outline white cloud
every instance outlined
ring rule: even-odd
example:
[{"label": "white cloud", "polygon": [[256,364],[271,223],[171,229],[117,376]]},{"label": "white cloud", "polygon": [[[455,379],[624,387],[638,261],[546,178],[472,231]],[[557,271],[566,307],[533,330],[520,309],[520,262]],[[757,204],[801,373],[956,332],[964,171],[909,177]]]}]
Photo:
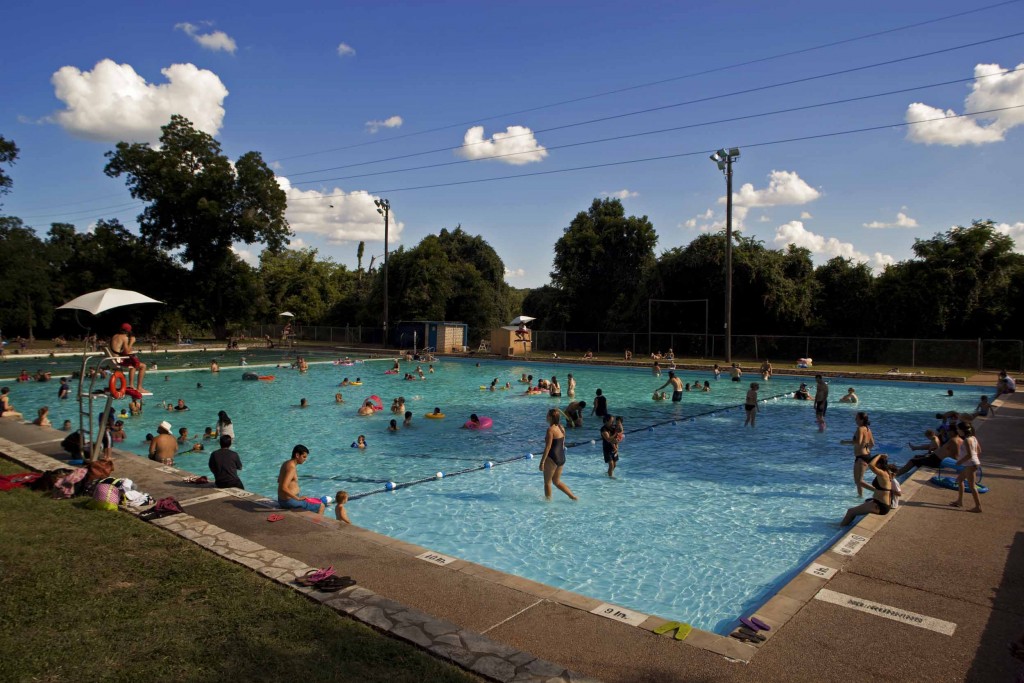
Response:
[{"label": "white cloud", "polygon": [[219,30],[206,33],[200,33],[201,28],[193,24],[186,22],[175,24],[175,29],[182,30],[197,43],[204,48],[215,51],[220,50],[234,54],[237,48],[236,42],[224,32]]},{"label": "white cloud", "polygon": [[[303,190],[293,187],[287,177],[277,176],[277,182],[286,193],[288,201],[286,217],[295,232],[321,236],[331,243],[357,242],[361,240],[384,243],[384,221],[373,202],[375,197],[364,191],[346,192],[338,187],[324,193],[317,190]],[[405,224],[398,220],[392,210],[389,222],[389,245],[392,249],[400,240]]]},{"label": "white cloud", "polygon": [[233,245],[230,248],[240,259],[249,265],[255,267],[259,267],[259,255],[254,253],[253,251],[244,247],[240,247]]},{"label": "white cloud", "polygon": [[456,150],[456,154],[470,160],[494,158],[498,161],[514,165],[522,165],[543,160],[549,152],[537,142],[530,128],[522,126],[509,126],[505,132],[495,132],[492,138],[484,139],[484,126],[474,126],[466,131],[463,146]]},{"label": "white cloud", "polygon": [[690,229],[698,229],[698,225],[701,232],[706,232],[710,230],[711,222],[715,215],[713,210],[709,208],[703,213],[693,217],[678,226]]},{"label": "white cloud", "polygon": [[223,102],[229,92],[216,74],[189,64],[174,64],[160,71],[169,82],[160,85],[150,84],[128,64],[117,64],[108,58],[96,64],[93,70],[84,72],[72,66],[61,67],[51,78],[56,97],[65,103],[66,109],[55,113],[51,119],[73,135],[99,141],[130,141],[155,143],[160,137],[160,127],[168,123],[172,114],[179,114],[189,119],[198,130],[214,135],[220,130],[225,112]]},{"label": "white cloud", "polygon": [[999,232],[1007,235],[1014,239],[1015,243],[1015,247],[1014,251],[1018,253],[1024,253],[1024,222],[1018,222],[1013,224],[1002,223],[996,224],[995,229]]},{"label": "white cloud", "polygon": [[613,192],[602,192],[601,196],[616,198],[621,200],[638,197],[639,193],[638,192],[625,189]]},{"label": "white cloud", "polygon": [[825,237],[806,230],[801,221],[791,221],[777,228],[774,242],[781,247],[791,244],[808,249],[813,255],[828,259],[836,257],[850,258],[857,262],[867,262],[876,270],[881,270],[884,266],[894,263],[893,257],[879,252],[869,255],[859,251],[850,242],[843,242],[833,237]]},{"label": "white cloud", "polygon": [[353,47],[343,42],[338,44],[337,50],[337,54],[341,57],[356,56],[356,51]]},{"label": "white cloud", "polygon": [[[744,184],[738,193],[733,193],[733,202],[734,208],[739,207],[749,208],[756,207],[789,205],[802,205],[818,199],[821,195],[819,191],[808,185],[796,172],[772,170],[769,176],[769,184],[765,189],[756,190],[751,182]],[[722,197],[717,201],[721,204],[726,204],[726,198]]]},{"label": "white cloud", "polygon": [[762,215],[758,217],[758,222],[762,222],[762,223],[771,221],[770,217],[766,215]]},{"label": "white cloud", "polygon": [[[803,220],[809,220],[813,219],[813,215],[806,211],[802,211],[800,215],[800,219]],[[767,217],[763,216],[762,218],[766,219],[767,221]]]},{"label": "white cloud", "polygon": [[287,246],[288,249],[295,250],[301,250],[309,245],[301,238],[292,238]]},{"label": "white cloud", "polygon": [[[971,144],[979,145],[1002,141],[1009,130],[1024,124],[1024,109],[1014,109],[987,114],[977,117],[951,118],[957,116],[953,109],[943,110],[917,101],[908,106],[905,119],[908,123],[915,124],[908,127],[907,139],[917,143],[956,146]],[[976,64],[975,69],[975,80],[971,86],[972,90],[965,100],[964,112],[983,111],[1018,105],[1024,102],[1024,70],[998,75],[1005,69],[997,64]],[[1016,69],[1024,69],[1022,62]]]},{"label": "white cloud", "polygon": [[375,120],[367,121],[365,125],[369,133],[374,134],[378,132],[382,128],[397,128],[402,126],[404,122],[401,116],[395,115],[383,120]]},{"label": "white cloud", "polygon": [[901,211],[897,213],[896,221],[888,223],[879,221],[873,221],[869,223],[864,223],[863,226],[872,229],[897,228],[914,228],[919,227],[917,221]]},{"label": "white cloud", "polygon": [[526,275],[526,271],[522,268],[511,269],[506,266],[504,272],[505,279],[522,277]]}]

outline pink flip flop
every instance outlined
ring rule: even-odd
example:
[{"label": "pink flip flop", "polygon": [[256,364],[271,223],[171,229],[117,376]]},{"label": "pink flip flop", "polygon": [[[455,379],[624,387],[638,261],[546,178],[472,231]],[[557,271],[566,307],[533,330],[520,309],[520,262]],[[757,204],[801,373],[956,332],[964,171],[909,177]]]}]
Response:
[{"label": "pink flip flop", "polygon": [[283,515],[274,513],[268,516],[267,519],[268,522],[276,522],[284,520],[285,518]]},{"label": "pink flip flop", "polygon": [[310,570],[304,575],[295,579],[295,583],[304,586],[311,586],[335,574],[333,566],[323,568]]}]

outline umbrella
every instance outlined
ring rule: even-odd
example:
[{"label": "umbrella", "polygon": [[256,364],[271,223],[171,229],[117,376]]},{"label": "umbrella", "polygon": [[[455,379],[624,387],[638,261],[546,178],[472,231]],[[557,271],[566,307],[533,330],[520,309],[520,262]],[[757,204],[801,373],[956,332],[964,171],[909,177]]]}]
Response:
[{"label": "umbrella", "polygon": [[95,315],[111,309],[129,305],[151,303],[164,303],[134,291],[109,288],[85,294],[74,299],[58,307],[60,309],[82,310]]},{"label": "umbrella", "polygon": [[284,317],[288,317],[290,318],[295,317],[293,313],[287,311],[279,314],[279,316]]},{"label": "umbrella", "polygon": [[536,318],[528,316],[520,315],[511,321],[510,325],[518,325],[528,323],[535,320]]}]

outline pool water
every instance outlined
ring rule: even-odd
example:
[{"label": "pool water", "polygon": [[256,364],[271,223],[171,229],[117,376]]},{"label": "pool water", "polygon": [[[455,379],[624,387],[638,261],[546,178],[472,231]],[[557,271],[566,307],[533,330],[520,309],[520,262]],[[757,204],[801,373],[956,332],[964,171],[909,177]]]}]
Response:
[{"label": "pool water", "polygon": [[[242,370],[158,372],[147,383],[155,395],[147,400],[144,415],[126,420],[127,440],[119,447],[144,455],[144,438],[163,418],[195,435],[215,424],[218,410],[226,410],[233,420],[247,488],[274,498],[277,471],[297,442],[308,446],[312,455],[299,471],[303,494],[320,497],[343,489],[358,497],[347,506],[354,524],[440,552],[626,607],[725,634],[739,616],[754,609],[842,533],[832,524],[859,501],[852,482],[852,447],[838,444],[853,435],[855,410],[869,411],[876,441],[900,463],[908,456],[899,445],[919,441],[937,411],[973,409],[984,387],[832,379],[827,432],[817,432],[812,403],[772,397],[795,389],[801,380],[779,376],[761,384],[762,403],[756,429],[743,429],[743,401],[748,382],[715,381],[708,373],[681,372],[684,382],[711,380],[712,393],[685,393],[681,404],[651,401],[651,392],[665,380],[639,369],[444,360],[422,381],[382,374],[392,363],[383,360],[342,367],[321,363],[303,374],[287,368],[246,368],[277,377],[273,382],[241,381]],[[556,490],[552,501],[544,500],[539,465],[548,407],[568,405],[569,397],[524,396],[520,374],[558,378],[565,393],[569,371],[578,379],[577,398],[588,401],[583,428],[568,430],[564,481],[581,500],[574,503]],[[599,420],[589,414],[596,388],[603,389],[612,412],[624,416],[627,431],[615,480],[607,478],[598,435]],[[73,402],[55,400],[57,382],[12,386],[12,402],[28,416],[45,403],[56,426],[77,413]],[[390,403],[400,395],[414,414],[413,426],[389,434]],[[198,473],[206,473],[207,453],[179,455],[176,465]],[[459,428],[472,412],[493,418],[494,428],[476,432]],[[361,400],[378,395],[386,409],[369,418],[355,415]],[[192,410],[182,413],[166,412],[159,403],[183,398]],[[851,383],[862,401],[856,406],[837,402]],[[513,384],[511,391],[481,391],[493,379]],[[361,433],[370,445],[365,451],[349,447]],[[363,386],[338,387],[343,377],[363,379]],[[436,406],[448,415],[444,420],[423,419]],[[386,482],[418,484],[383,493]],[[298,408],[300,398],[308,398],[309,408]],[[340,390],[346,403],[334,403]],[[402,363],[403,374],[416,364]]]}]

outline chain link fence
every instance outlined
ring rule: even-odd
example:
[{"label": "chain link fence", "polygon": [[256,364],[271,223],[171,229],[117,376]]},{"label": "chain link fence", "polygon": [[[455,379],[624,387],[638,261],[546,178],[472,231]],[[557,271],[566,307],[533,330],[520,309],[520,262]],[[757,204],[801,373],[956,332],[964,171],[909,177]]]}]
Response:
[{"label": "chain link fence", "polygon": [[[733,359],[793,361],[799,358],[811,358],[821,362],[860,365],[888,365],[894,367],[951,367],[981,370],[1005,369],[1024,372],[1024,340],[986,339],[960,340],[799,336],[775,335],[732,335],[732,351]],[[648,357],[653,353],[664,353],[671,349],[676,357],[721,360],[724,356],[724,335],[713,335],[677,333],[645,333],[556,331],[534,330],[532,334],[536,351],[564,353],[586,353],[623,354],[627,348],[638,358]]]}]

